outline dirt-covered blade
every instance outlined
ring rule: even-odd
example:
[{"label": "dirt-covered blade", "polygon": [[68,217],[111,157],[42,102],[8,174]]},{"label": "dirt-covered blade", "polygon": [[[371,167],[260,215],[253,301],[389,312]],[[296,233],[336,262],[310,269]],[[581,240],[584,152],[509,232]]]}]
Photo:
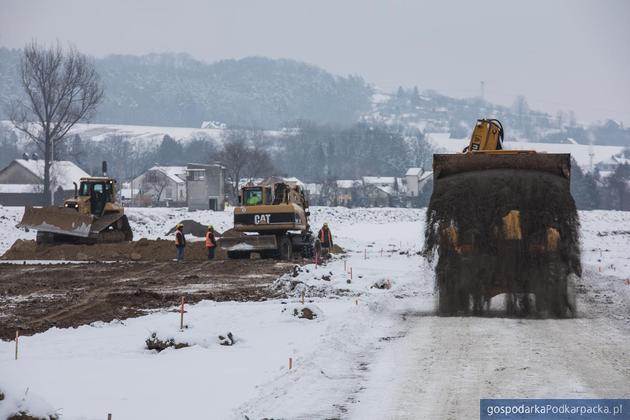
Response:
[{"label": "dirt-covered blade", "polygon": [[277,243],[275,235],[244,235],[236,237],[221,237],[218,242],[221,248],[227,251],[251,251],[255,252],[265,250],[273,250],[277,249]]},{"label": "dirt-covered blade", "polygon": [[451,175],[466,172],[496,169],[527,170],[541,171],[564,177],[569,179],[571,165],[570,154],[554,154],[520,151],[507,151],[503,150],[498,152],[480,152],[456,154],[434,154],[433,163],[434,179],[439,179]]},{"label": "dirt-covered blade", "polygon": [[82,237],[89,237],[94,217],[90,215],[81,215],[76,210],[67,208],[47,207],[26,207],[24,215],[21,221],[17,226],[38,231]]}]

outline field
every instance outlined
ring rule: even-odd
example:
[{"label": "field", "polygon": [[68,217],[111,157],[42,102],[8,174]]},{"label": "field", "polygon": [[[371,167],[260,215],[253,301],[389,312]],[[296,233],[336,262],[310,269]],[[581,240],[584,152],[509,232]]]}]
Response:
[{"label": "field", "polygon": [[[0,260],[0,378],[0,389],[5,395],[0,416],[23,409],[40,416],[56,413],[63,419],[101,419],[112,413],[113,419],[234,418],[395,418],[478,419],[480,398],[630,398],[630,255],[630,213],[600,211],[580,212],[583,274],[576,287],[579,317],[572,319],[505,318],[496,314],[469,318],[436,316],[433,268],[418,252],[423,244],[424,209],[354,209],[317,207],[311,210],[315,228],[328,221],[338,244],[345,250],[320,267],[307,260],[284,264],[266,260],[204,262],[201,242],[190,242],[190,260],[180,265],[172,261],[170,242],[133,260],[129,250],[117,254],[111,250],[97,263],[91,251],[67,249],[47,261]],[[128,210],[137,241],[173,240],[164,234],[177,222],[186,218],[212,224],[221,232],[230,227],[229,212],[187,212],[182,209],[133,209]],[[16,240],[32,240],[35,234],[14,229],[23,209],[0,207],[0,254],[7,252]],[[187,345],[158,352],[146,348],[145,340],[152,336]],[[180,330],[180,296],[186,296],[184,329]],[[16,327],[21,329],[19,360],[14,360]],[[235,341],[224,345],[228,331]]]}]

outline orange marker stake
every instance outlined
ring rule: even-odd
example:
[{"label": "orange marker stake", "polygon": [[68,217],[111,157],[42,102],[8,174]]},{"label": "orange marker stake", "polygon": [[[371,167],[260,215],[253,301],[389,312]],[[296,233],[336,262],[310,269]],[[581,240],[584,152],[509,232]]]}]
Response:
[{"label": "orange marker stake", "polygon": [[350,278],[352,281],[353,277],[353,271],[351,266],[350,268]]},{"label": "orange marker stake", "polygon": [[19,336],[19,330],[16,330],[15,345],[15,360],[18,360],[18,354]]},{"label": "orange marker stake", "polygon": [[292,369],[293,365],[293,360],[290,356],[289,361],[289,365],[288,363],[289,369]]},{"label": "orange marker stake", "polygon": [[301,301],[302,305],[304,305],[305,293],[306,292],[302,291],[301,296]]},{"label": "orange marker stake", "polygon": [[183,330],[184,328],[184,305],[185,303],[184,296],[181,297],[180,317],[180,330]]}]

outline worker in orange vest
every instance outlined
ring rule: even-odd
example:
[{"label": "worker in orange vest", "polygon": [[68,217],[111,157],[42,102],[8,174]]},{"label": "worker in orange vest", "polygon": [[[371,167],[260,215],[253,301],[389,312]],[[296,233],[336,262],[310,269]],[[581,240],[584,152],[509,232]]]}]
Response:
[{"label": "worker in orange vest", "polygon": [[333,247],[333,240],[331,232],[328,226],[328,223],[324,223],[318,234],[318,238],[321,245],[322,251],[322,256],[328,256],[329,249]]},{"label": "worker in orange vest", "polygon": [[216,244],[216,240],[214,234],[213,226],[209,225],[207,231],[205,235],[205,246],[207,250],[208,260],[212,260],[214,258],[215,254]]},{"label": "worker in orange vest", "polygon": [[177,251],[177,262],[183,261],[184,257],[184,251],[186,244],[186,240],[183,231],[184,224],[177,224],[175,234],[175,244]]}]

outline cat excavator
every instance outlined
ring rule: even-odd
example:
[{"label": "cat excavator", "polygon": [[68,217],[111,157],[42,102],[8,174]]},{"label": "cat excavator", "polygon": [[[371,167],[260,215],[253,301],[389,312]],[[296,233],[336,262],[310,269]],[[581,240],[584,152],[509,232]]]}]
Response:
[{"label": "cat excavator", "polygon": [[476,122],[468,145],[460,154],[433,154],[433,174],[434,186],[426,217],[424,254],[432,260],[437,251],[438,258],[435,265],[438,314],[447,316],[489,313],[496,296],[504,295],[503,309],[510,316],[571,317],[576,315],[575,299],[572,284],[581,271],[578,237],[579,223],[576,207],[570,192],[571,154],[550,154],[527,150],[504,149],[504,132],[502,124],[497,119],[481,119]]},{"label": "cat excavator", "polygon": [[256,253],[262,258],[275,258],[283,260],[290,260],[298,255],[307,258],[313,255],[314,238],[310,229],[308,203],[304,189],[301,184],[272,178],[258,185],[249,184],[241,187],[239,197],[239,205],[234,207],[234,227],[226,232],[218,241],[221,248],[227,251],[228,259],[249,259],[252,253]]}]

